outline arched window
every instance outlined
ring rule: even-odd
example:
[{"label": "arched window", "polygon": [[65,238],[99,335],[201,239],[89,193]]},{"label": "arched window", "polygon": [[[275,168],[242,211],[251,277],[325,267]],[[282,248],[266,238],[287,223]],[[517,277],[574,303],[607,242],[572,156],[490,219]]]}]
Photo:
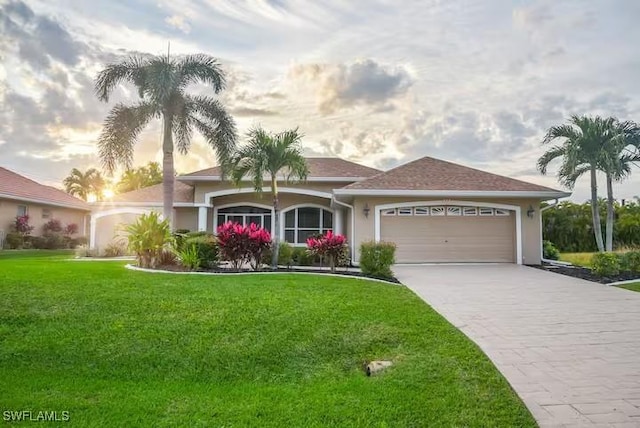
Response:
[{"label": "arched window", "polygon": [[317,207],[308,206],[306,207],[300,207],[289,210],[284,213],[284,240],[289,243],[294,244],[305,244],[308,237],[323,234],[332,229],[333,219],[333,214],[329,210]]},{"label": "arched window", "polygon": [[270,231],[271,231],[272,215],[272,210],[263,208],[251,206],[235,206],[218,209],[217,214],[217,221],[216,228],[221,225],[229,221],[235,222],[243,225],[247,225],[254,223]]}]

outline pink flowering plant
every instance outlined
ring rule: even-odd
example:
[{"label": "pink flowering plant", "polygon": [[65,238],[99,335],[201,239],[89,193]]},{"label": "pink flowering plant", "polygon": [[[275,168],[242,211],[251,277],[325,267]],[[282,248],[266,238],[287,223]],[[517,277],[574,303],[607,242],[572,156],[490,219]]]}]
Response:
[{"label": "pink flowering plant", "polygon": [[19,234],[23,236],[29,236],[34,227],[29,224],[29,215],[24,215],[22,216],[17,216],[15,220],[14,227],[15,231]]},{"label": "pink flowering plant", "polygon": [[312,237],[307,239],[307,250],[313,255],[319,256],[328,259],[330,267],[332,272],[335,272],[336,265],[340,260],[344,260],[346,258],[347,250],[347,245],[346,236],[339,234],[335,234],[331,231],[328,231],[325,235],[318,237]]},{"label": "pink flowering plant", "polygon": [[222,259],[230,262],[234,270],[239,270],[243,263],[249,263],[254,270],[258,270],[263,253],[271,247],[271,236],[268,231],[255,224],[251,224],[247,226],[232,222],[228,222],[221,225],[217,228],[217,236],[220,252]]}]

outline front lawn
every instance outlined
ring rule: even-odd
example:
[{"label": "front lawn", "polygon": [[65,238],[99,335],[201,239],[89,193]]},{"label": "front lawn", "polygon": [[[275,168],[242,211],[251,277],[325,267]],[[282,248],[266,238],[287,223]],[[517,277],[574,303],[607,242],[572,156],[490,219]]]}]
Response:
[{"label": "front lawn", "polygon": [[[361,426],[535,426],[535,421],[498,371],[472,342],[404,287],[355,279],[302,275],[184,276],[127,271],[121,262],[78,262],[63,260],[67,256],[0,253],[0,409],[68,412],[74,426]],[[392,359],[395,365],[377,377],[364,377],[361,362],[370,359]]]},{"label": "front lawn", "polygon": [[633,291],[640,292],[640,282],[635,282],[637,283],[632,283],[628,284],[620,285],[618,287],[626,289]]}]

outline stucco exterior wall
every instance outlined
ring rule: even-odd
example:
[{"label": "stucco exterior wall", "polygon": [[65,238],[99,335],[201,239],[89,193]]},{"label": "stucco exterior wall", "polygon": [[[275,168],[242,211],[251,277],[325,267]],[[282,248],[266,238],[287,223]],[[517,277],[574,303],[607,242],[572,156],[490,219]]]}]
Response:
[{"label": "stucco exterior wall", "polygon": [[[29,217],[29,222],[34,228],[31,234],[34,236],[38,236],[42,234],[43,225],[51,219],[56,219],[61,221],[63,227],[69,224],[76,224],[78,227],[78,236],[86,236],[88,233],[89,213],[84,211],[60,207],[6,199],[0,199],[0,230],[4,231],[5,235],[10,232],[15,221],[18,211],[18,206],[26,206]],[[50,216],[47,218],[43,218],[43,211],[49,210]]]},{"label": "stucco exterior wall", "polygon": [[[523,264],[530,264],[535,265],[541,263],[541,244],[540,239],[541,235],[540,220],[540,201],[525,199],[505,199],[455,198],[455,200],[477,202],[480,207],[483,202],[489,203],[521,206],[522,244],[522,254]],[[375,239],[374,219],[375,215],[375,206],[394,203],[411,202],[438,201],[443,198],[405,197],[357,197],[353,200],[355,220],[355,233],[353,237],[356,249],[356,262],[359,258],[359,247],[362,242]],[[531,205],[535,211],[533,218],[527,217],[527,211]],[[362,213],[366,203],[370,209],[368,218]]]},{"label": "stucco exterior wall", "polygon": [[192,207],[179,207],[174,209],[174,230],[181,229],[187,229],[190,231],[197,231],[198,225],[198,208]]}]

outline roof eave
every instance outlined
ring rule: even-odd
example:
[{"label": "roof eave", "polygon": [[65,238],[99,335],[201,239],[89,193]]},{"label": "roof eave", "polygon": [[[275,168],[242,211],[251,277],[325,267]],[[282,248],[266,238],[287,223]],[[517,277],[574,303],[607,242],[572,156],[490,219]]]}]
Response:
[{"label": "roof eave", "polygon": [[[366,180],[371,177],[308,177],[305,182],[357,182]],[[175,180],[184,181],[222,181],[222,176],[178,176]],[[279,178],[278,181],[281,182],[288,181],[284,178]],[[253,180],[247,179],[243,179],[242,182],[250,182]]]},{"label": "roof eave", "polygon": [[[108,206],[120,206],[143,207],[163,207],[163,202],[161,201],[146,202],[132,201],[100,201],[98,202],[94,202],[90,204],[92,208],[98,208]],[[179,207],[192,207],[199,206],[191,202],[174,202],[173,205],[174,208]]]},{"label": "roof eave", "polygon": [[334,194],[338,195],[353,196],[384,196],[447,197],[451,196],[460,197],[469,197],[492,198],[500,197],[519,198],[534,198],[543,200],[564,198],[570,196],[571,192],[552,191],[483,191],[461,190],[412,190],[390,189],[334,189]]},{"label": "roof eave", "polygon": [[41,199],[33,198],[27,198],[4,193],[0,193],[0,198],[5,199],[15,200],[23,202],[29,202],[43,205],[47,205],[59,207],[63,208],[80,210],[85,211],[90,211],[90,206],[82,207],[70,204],[66,204],[58,202],[49,201]]}]

